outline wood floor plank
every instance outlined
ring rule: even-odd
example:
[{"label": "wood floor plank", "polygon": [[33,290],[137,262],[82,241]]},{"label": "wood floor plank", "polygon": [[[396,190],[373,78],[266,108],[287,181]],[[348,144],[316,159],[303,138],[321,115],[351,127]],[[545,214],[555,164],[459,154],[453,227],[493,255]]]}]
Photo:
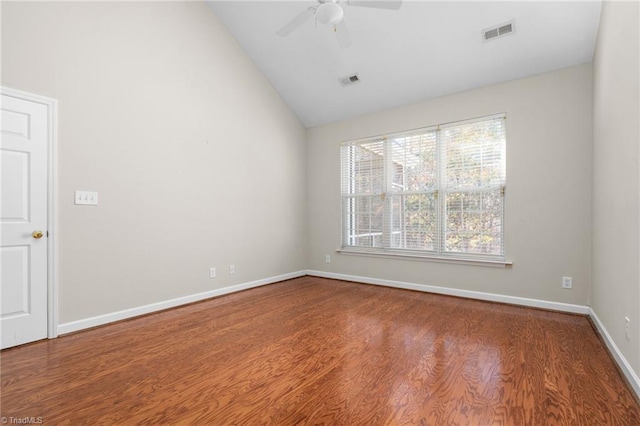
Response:
[{"label": "wood floor plank", "polygon": [[2,351],[0,355],[1,404],[0,415],[7,418],[42,417],[45,424],[93,425],[138,424],[288,425],[309,424],[342,425],[640,425],[640,408],[586,317],[437,295],[310,277],[302,277],[95,329]]}]

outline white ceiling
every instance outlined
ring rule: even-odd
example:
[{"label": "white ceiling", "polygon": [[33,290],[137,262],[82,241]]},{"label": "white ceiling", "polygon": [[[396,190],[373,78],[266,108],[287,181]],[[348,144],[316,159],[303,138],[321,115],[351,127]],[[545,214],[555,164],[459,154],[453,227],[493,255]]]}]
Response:
[{"label": "white ceiling", "polygon": [[[286,37],[277,36],[275,31],[316,1],[208,1],[210,6],[305,126],[310,127],[420,101],[431,98],[585,63],[592,61],[600,15],[601,1],[496,1],[405,1],[398,11],[349,6],[344,6],[344,17],[353,45],[341,49],[332,30],[316,24],[313,18]],[[515,19],[515,33],[489,42],[482,42],[481,30]],[[343,88],[338,79],[357,72],[362,82]]]}]

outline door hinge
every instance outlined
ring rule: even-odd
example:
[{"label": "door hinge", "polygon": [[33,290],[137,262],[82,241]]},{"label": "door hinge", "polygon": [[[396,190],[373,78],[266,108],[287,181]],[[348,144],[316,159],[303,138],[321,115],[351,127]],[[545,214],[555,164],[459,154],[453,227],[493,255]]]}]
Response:
[{"label": "door hinge", "polygon": [[505,195],[506,190],[506,186],[501,186],[500,191],[500,195],[503,196]]}]

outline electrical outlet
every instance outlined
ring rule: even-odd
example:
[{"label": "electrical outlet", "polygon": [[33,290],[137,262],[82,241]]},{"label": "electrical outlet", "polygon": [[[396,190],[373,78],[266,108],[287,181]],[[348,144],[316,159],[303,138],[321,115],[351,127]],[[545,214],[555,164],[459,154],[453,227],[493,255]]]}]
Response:
[{"label": "electrical outlet", "polygon": [[331,263],[331,259],[330,255],[326,255],[325,258],[325,262],[327,263]]},{"label": "electrical outlet", "polygon": [[209,276],[211,279],[216,278],[216,269],[215,267],[211,267],[209,272]]},{"label": "electrical outlet", "polygon": [[630,318],[626,316],[625,317],[625,332],[626,338],[629,342],[631,340],[630,337]]},{"label": "electrical outlet", "polygon": [[235,272],[235,265],[231,264],[230,266],[229,264],[229,274],[234,274]]},{"label": "electrical outlet", "polygon": [[572,277],[562,277],[562,288],[567,289],[572,289]]}]

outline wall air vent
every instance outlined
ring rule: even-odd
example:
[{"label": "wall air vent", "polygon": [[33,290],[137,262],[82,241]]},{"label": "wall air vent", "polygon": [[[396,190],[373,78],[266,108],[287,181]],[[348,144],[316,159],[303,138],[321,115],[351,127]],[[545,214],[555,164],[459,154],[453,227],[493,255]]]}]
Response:
[{"label": "wall air vent", "polygon": [[482,38],[484,42],[492,40],[511,34],[515,33],[515,27],[513,19],[512,21],[482,30]]},{"label": "wall air vent", "polygon": [[357,74],[353,74],[343,78],[338,79],[343,87],[352,85],[360,82],[360,80]]}]

